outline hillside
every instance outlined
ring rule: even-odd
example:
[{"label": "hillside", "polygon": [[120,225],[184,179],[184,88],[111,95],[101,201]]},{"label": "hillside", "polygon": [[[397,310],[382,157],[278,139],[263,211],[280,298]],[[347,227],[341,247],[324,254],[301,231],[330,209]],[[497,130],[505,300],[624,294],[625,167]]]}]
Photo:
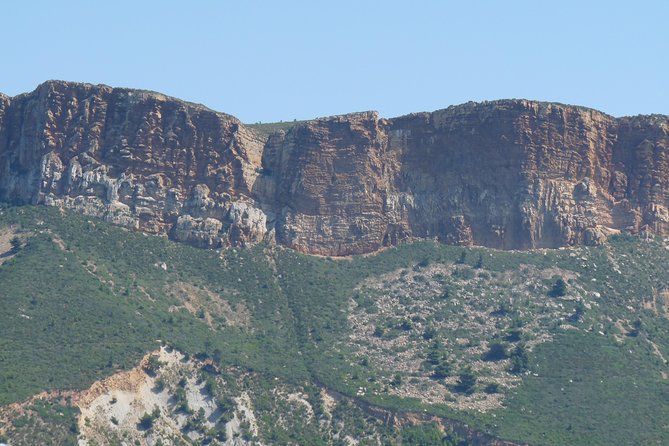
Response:
[{"label": "hillside", "polygon": [[450,246],[430,241],[401,244],[373,255],[337,259],[311,256],[263,242],[247,249],[202,250],[161,237],[126,230],[76,212],[41,206],[3,207],[0,211],[0,327],[0,434],[13,445],[57,441],[61,444],[118,444],[121,440],[141,444],[356,444],[507,444],[560,445],[663,444],[669,442],[666,428],[669,344],[669,241],[652,235],[617,235],[598,246],[552,250],[512,251]]},{"label": "hillside", "polygon": [[338,256],[376,252],[384,248],[423,239],[437,239],[448,244],[484,246],[499,249],[530,249],[599,244],[618,232],[669,234],[669,117],[657,115],[617,118],[583,107],[523,100],[505,100],[467,104],[385,120],[372,111],[299,122],[246,126],[232,116],[154,92],[48,80],[32,92],[12,97],[0,95],[0,200],[16,204],[42,204],[69,209],[129,228],[208,248],[251,246],[262,242],[276,243],[305,253]]}]

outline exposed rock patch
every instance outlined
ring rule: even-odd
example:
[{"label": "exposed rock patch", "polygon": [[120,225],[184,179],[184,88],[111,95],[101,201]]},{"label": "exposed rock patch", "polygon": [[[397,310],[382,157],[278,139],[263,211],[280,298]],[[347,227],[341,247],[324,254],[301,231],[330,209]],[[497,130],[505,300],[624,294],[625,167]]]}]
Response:
[{"label": "exposed rock patch", "polygon": [[[224,297],[205,288],[199,288],[191,284],[183,282],[178,282],[170,285],[166,291],[170,295],[178,299],[183,305],[172,307],[170,311],[177,311],[182,308],[195,315],[205,320],[208,325],[213,329],[221,328],[225,326],[231,326],[246,329],[251,329],[251,316],[247,307],[241,302],[232,305]],[[229,294],[235,294],[235,290],[228,290]]]}]

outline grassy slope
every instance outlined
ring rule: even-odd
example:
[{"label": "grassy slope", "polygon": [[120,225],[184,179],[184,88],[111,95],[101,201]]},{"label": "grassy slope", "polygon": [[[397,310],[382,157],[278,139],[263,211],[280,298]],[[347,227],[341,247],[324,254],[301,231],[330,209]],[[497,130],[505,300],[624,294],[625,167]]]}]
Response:
[{"label": "grassy slope", "polygon": [[[392,249],[374,256],[334,261],[263,247],[238,252],[226,251],[221,259],[218,254],[119,229],[72,213],[63,217],[54,209],[28,207],[3,209],[0,226],[21,225],[30,239],[20,253],[0,267],[0,404],[20,400],[43,389],[84,387],[117,369],[131,367],[143,353],[155,347],[158,338],[192,353],[222,351],[223,361],[300,383],[310,377],[352,397],[362,382],[369,386],[369,370],[352,361],[347,339],[346,307],[355,285],[362,279],[413,265],[428,258],[431,262],[454,262],[463,250],[428,242]],[[668,367],[652,351],[650,340],[669,358],[668,320],[639,305],[643,299],[669,286],[667,276],[668,252],[660,245],[622,236],[607,247],[580,250],[575,258],[570,251],[518,253],[478,250],[468,256],[472,263],[480,251],[485,254],[484,269],[502,272],[523,263],[546,267],[554,265],[580,273],[580,285],[603,296],[600,306],[585,313],[593,331],[560,331],[552,342],[541,345],[530,355],[531,372],[509,396],[505,409],[485,414],[456,412],[443,405],[425,408],[433,412],[469,422],[499,436],[541,444],[648,444],[669,442],[669,434],[663,421],[667,416],[667,381],[660,376]],[[167,292],[175,282],[185,282],[214,291],[232,303],[242,302],[251,310],[253,330],[228,327],[213,333],[201,319],[184,311],[169,313],[169,306],[179,303]],[[622,345],[614,339],[614,320],[641,320],[642,328],[638,337],[626,337]],[[367,396],[368,401],[390,408],[421,409],[420,403],[387,396]],[[607,249],[620,262],[618,274],[607,257]],[[55,237],[64,241],[65,251],[51,240]],[[167,271],[157,265],[165,261]]]},{"label": "grassy slope", "polygon": [[[31,235],[25,247],[12,259],[0,267],[0,291],[2,336],[0,340],[0,402],[5,403],[22,399],[43,389],[82,387],[118,368],[130,368],[146,351],[156,348],[159,338],[191,353],[223,351],[223,360],[295,379],[304,378],[307,372],[297,357],[292,323],[285,299],[276,286],[270,269],[262,251],[228,252],[224,262],[214,253],[168,242],[164,239],[128,232],[75,215],[63,219],[54,210],[39,208],[21,208],[4,211],[5,223],[22,226]],[[243,330],[233,326],[214,333],[195,316],[184,311],[168,312],[170,305],[180,304],[167,294],[173,283],[180,281],[212,289],[232,303],[242,301],[251,308],[256,326],[255,330]],[[52,242],[54,235],[64,241],[65,251]],[[92,274],[84,264],[94,264],[97,270]],[[166,272],[159,265],[163,262],[168,266]],[[36,227],[38,219],[45,223]]]}]

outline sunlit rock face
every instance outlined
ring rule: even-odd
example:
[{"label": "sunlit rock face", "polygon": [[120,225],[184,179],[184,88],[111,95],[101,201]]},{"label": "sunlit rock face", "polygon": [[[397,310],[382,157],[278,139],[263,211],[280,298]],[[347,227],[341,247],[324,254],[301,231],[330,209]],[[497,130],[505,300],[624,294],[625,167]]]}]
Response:
[{"label": "sunlit rock face", "polygon": [[431,113],[421,113],[385,120],[372,111],[307,121],[266,137],[239,122],[236,118],[156,93],[50,80],[31,93],[10,98],[0,95],[0,200],[16,203],[39,203],[73,209],[134,229],[159,234],[201,247],[244,246],[268,240],[311,254],[342,255],[366,253],[417,238],[435,238],[449,244],[480,245],[504,249],[524,249],[600,243],[617,231],[669,233],[669,118],[657,115],[617,119],[594,110],[558,104],[516,100],[464,104]]},{"label": "sunlit rock face", "polygon": [[666,115],[616,119],[594,110],[564,105],[515,100],[465,104],[430,113],[421,113],[388,120],[380,119],[373,113],[361,113],[308,122],[270,138],[263,154],[263,169],[270,171],[274,181],[266,198],[277,218],[277,240],[298,250],[320,254],[339,255],[369,252],[413,238],[437,238],[447,243],[468,245],[473,244],[505,249],[522,249],[600,243],[619,230],[668,233],[669,173],[669,124]]},{"label": "sunlit rock face", "polygon": [[[228,244],[242,245],[263,239],[265,226],[254,221],[263,219],[261,210],[252,210],[253,218],[241,219],[233,208],[253,209],[255,202],[251,197],[263,146],[263,140],[249,131],[234,117],[151,92],[52,81],[41,85],[32,93],[2,100],[2,138],[0,142],[0,199],[16,203],[40,203],[73,209],[128,227],[152,233],[167,234],[176,239],[204,247],[213,247]],[[236,228],[231,237],[229,227]]]}]

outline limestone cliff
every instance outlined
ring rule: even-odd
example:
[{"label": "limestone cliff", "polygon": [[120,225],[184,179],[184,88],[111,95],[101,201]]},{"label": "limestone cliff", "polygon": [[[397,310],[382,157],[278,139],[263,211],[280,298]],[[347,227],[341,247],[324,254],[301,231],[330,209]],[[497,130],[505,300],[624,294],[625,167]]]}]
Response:
[{"label": "limestone cliff", "polygon": [[151,92],[51,81],[40,85],[34,92],[3,101],[2,134],[0,141],[0,200],[18,203],[40,203],[75,209],[127,227],[153,233],[169,234],[173,238],[205,247],[260,241],[264,236],[265,223],[263,214],[254,208],[251,194],[264,142],[247,129],[234,117]]},{"label": "limestone cliff", "polygon": [[11,98],[0,95],[0,200],[18,203],[40,203],[71,208],[135,229],[162,234],[199,246],[245,245],[274,237],[278,243],[309,253],[331,255],[363,253],[416,238],[437,238],[447,243],[483,245],[502,249],[523,249],[599,243],[617,230],[669,233],[669,117],[656,115],[617,119],[594,110],[558,104],[516,100],[464,104],[431,113],[419,113],[393,119],[380,119],[373,111],[307,121],[265,137],[233,117],[151,92],[52,81],[39,86],[34,92]]}]

